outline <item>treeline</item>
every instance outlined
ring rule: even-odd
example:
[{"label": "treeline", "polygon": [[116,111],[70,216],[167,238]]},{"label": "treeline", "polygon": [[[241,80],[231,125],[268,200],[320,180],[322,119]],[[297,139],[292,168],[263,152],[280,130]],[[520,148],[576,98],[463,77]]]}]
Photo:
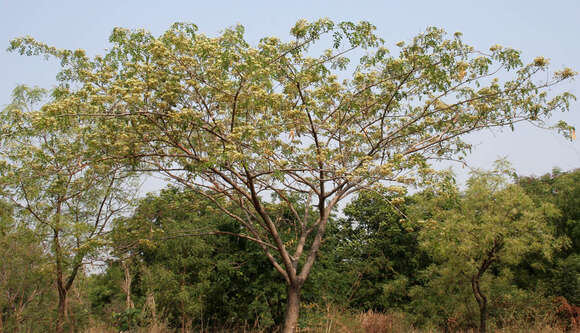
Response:
[{"label": "treeline", "polygon": [[[391,331],[416,329],[454,331],[481,328],[510,330],[543,327],[565,330],[579,328],[573,304],[580,304],[580,170],[565,172],[557,170],[540,177],[514,177],[504,165],[491,172],[474,172],[463,191],[448,177],[410,196],[401,189],[362,192],[340,212],[335,212],[327,229],[319,259],[302,291],[300,327],[352,331],[388,326]],[[283,278],[274,269],[256,242],[239,236],[241,225],[218,209],[215,203],[191,191],[169,186],[158,194],[149,194],[139,202],[133,213],[115,220],[84,260],[66,297],[64,327],[72,331],[127,331],[143,329],[180,332],[250,330],[275,331],[283,324],[287,295]],[[0,232],[0,332],[45,332],[53,330],[62,304],[55,282],[59,268],[65,276],[75,266],[75,243],[57,261],[41,226],[24,223],[8,202],[2,202]],[[274,199],[268,208],[290,222],[294,215]],[[366,313],[375,323],[362,320],[357,314]],[[232,205],[226,199],[219,205]]]}]

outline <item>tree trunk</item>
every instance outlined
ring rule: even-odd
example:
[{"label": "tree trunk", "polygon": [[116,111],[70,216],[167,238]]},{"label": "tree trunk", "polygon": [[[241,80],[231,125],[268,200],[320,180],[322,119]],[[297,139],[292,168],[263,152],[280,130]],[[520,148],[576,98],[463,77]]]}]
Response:
[{"label": "tree trunk", "polygon": [[53,250],[55,254],[56,264],[56,281],[55,281],[58,293],[59,298],[57,312],[56,324],[55,333],[61,333],[64,329],[64,325],[67,320],[67,293],[68,291],[65,285],[63,277],[63,256],[61,247],[59,237],[58,221],[60,221],[60,203],[57,207],[56,218],[57,216],[57,227],[53,229],[54,236],[53,237]]},{"label": "tree trunk", "polygon": [[134,308],[134,304],[132,301],[131,293],[132,281],[132,277],[130,273],[129,266],[125,261],[121,261],[121,265],[124,273],[124,278],[122,286],[122,288],[126,295],[126,309],[132,309]]},{"label": "tree trunk", "polygon": [[480,333],[484,333],[486,332],[486,328],[487,310],[487,306],[485,298],[483,304],[483,305],[480,306]]},{"label": "tree trunk", "polygon": [[158,320],[157,316],[156,307],[155,297],[152,291],[150,290],[149,290],[146,295],[146,307],[150,310],[152,318],[152,320],[157,327],[158,324]]},{"label": "tree trunk", "polygon": [[300,307],[300,287],[291,285],[289,285],[287,295],[287,306],[284,323],[283,333],[294,333],[297,327]]},{"label": "tree trunk", "polygon": [[479,274],[472,277],[472,289],[477,302],[479,306],[480,314],[480,318],[479,333],[486,333],[487,306],[487,300],[486,296],[482,294],[480,289],[479,282]]},{"label": "tree trunk", "polygon": [[59,333],[63,332],[65,323],[68,321],[67,296],[67,290],[60,284],[58,284],[58,297],[59,295],[58,309],[56,325],[56,332]]},{"label": "tree trunk", "polygon": [[479,333],[486,333],[487,305],[487,299],[485,295],[481,292],[480,285],[480,279],[486,271],[497,259],[497,255],[498,251],[502,249],[504,244],[502,236],[497,236],[494,240],[492,248],[488,251],[487,255],[483,261],[476,274],[472,275],[472,289],[477,302],[479,306],[480,314],[480,322]]}]

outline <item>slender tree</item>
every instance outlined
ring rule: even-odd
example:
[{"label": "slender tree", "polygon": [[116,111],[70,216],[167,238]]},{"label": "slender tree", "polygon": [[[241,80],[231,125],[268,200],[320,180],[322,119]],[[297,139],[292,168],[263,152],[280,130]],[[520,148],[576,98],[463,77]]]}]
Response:
[{"label": "slender tree", "polygon": [[45,319],[42,315],[43,309],[51,305],[51,288],[46,284],[50,282],[51,272],[48,266],[48,259],[44,255],[42,246],[38,241],[38,237],[25,226],[12,219],[12,206],[0,200],[0,259],[0,309],[0,333],[7,332],[16,332],[39,329]]},{"label": "slender tree", "polygon": [[[547,89],[576,75],[571,69],[564,69],[546,76],[548,61],[541,56],[524,65],[517,50],[494,45],[486,54],[465,44],[458,33],[449,39],[442,29],[430,28],[406,44],[398,43],[399,53],[392,56],[369,23],[334,22],[323,19],[312,22],[301,20],[291,29],[292,41],[283,41],[275,37],[264,37],[254,47],[245,41],[243,27],[236,26],[213,38],[200,34],[194,24],[176,24],[158,38],[143,30],[114,29],[110,39],[112,46],[104,56],[89,57],[82,51],[59,50],[28,37],[12,40],[10,49],[21,54],[55,56],[63,63],[55,101],[44,108],[47,120],[65,117],[92,119],[98,124],[99,147],[113,159],[123,160],[135,170],[157,171],[207,197],[245,228],[240,236],[257,242],[270,262],[286,281],[288,293],[284,332],[293,332],[298,322],[300,293],[321,248],[330,214],[341,200],[363,189],[396,183],[410,184],[431,173],[429,162],[434,159],[456,158],[471,148],[461,136],[485,128],[511,126],[519,122],[530,121],[540,125],[556,110],[567,110],[571,96],[567,93],[549,98]],[[287,206],[293,217],[277,216],[271,201]],[[222,196],[237,204],[240,213],[220,204]],[[569,137],[574,129],[560,122],[557,127]],[[351,64],[350,59],[359,59],[358,64]]]},{"label": "slender tree", "polygon": [[4,196],[8,198],[16,208],[17,217],[45,241],[53,261],[55,286],[58,292],[58,303],[56,331],[61,332],[68,319],[67,298],[72,286],[81,269],[105,243],[103,236],[107,231],[107,224],[127,206],[127,179],[120,169],[104,162],[94,165],[95,151],[90,151],[85,131],[87,127],[80,121],[69,118],[53,121],[41,116],[43,111],[34,110],[34,106],[46,97],[46,92],[41,89],[20,86],[15,89],[13,102],[0,113],[1,128],[0,143],[0,184]]},{"label": "slender tree", "polygon": [[505,173],[496,170],[492,172],[477,172],[468,180],[468,188],[462,196],[458,191],[454,191],[456,206],[445,208],[438,204],[431,206],[433,217],[425,221],[425,225],[420,234],[422,246],[433,255],[435,261],[442,263],[434,268],[445,280],[445,275],[458,277],[460,286],[469,286],[478,306],[480,317],[479,332],[483,333],[487,332],[488,300],[485,289],[493,289],[493,283],[483,284],[484,275],[489,275],[490,268],[501,263],[516,264],[522,261],[525,254],[536,253],[550,259],[553,252],[566,244],[568,239],[555,237],[554,230],[547,220],[559,214],[555,206],[547,203],[537,207],[520,186],[508,184]]}]

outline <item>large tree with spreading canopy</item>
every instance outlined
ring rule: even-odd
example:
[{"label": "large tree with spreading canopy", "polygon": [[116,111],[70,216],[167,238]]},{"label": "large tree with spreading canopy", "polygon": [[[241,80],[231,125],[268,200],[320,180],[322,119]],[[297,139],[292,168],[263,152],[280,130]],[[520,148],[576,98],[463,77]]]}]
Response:
[{"label": "large tree with spreading canopy", "polygon": [[[82,50],[60,50],[27,37],[13,40],[10,48],[20,54],[54,56],[61,60],[60,83],[53,93],[54,99],[43,107],[45,118],[92,119],[97,125],[93,144],[99,156],[125,164],[133,170],[158,172],[212,200],[223,212],[240,223],[246,231],[238,236],[256,241],[288,285],[287,308],[284,332],[293,332],[297,324],[301,289],[307,279],[322,245],[326,226],[333,210],[341,200],[363,189],[385,186],[393,193],[403,192],[401,185],[419,182],[434,173],[429,164],[433,160],[460,158],[471,146],[462,139],[465,134],[492,127],[508,127],[520,122],[530,122],[540,125],[555,111],[569,109],[570,94],[548,95],[549,87],[576,75],[570,68],[548,73],[548,59],[540,57],[525,65],[518,51],[495,45],[485,53],[465,44],[458,33],[448,38],[442,29],[430,28],[407,43],[397,43],[398,51],[392,55],[369,23],[334,22],[322,19],[311,23],[301,19],[291,30],[291,41],[265,36],[254,46],[245,41],[243,26],[232,27],[214,38],[198,33],[196,25],[178,23],[157,38],[144,30],[114,29],[110,39],[112,45],[105,55],[90,57]],[[563,122],[555,126],[567,136],[574,136],[573,128]],[[292,217],[278,215],[280,205],[287,207]]]}]

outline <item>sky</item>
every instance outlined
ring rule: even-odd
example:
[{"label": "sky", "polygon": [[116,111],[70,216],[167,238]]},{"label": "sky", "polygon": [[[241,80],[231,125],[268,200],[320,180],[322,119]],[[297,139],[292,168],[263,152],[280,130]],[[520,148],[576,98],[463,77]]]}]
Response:
[{"label": "sky", "polygon": [[[302,1],[224,1],[180,1],[118,0],[114,1],[26,0],[14,1],[0,0],[0,108],[9,103],[12,89],[18,84],[50,88],[54,86],[59,63],[39,57],[27,57],[7,52],[9,41],[14,38],[29,35],[57,48],[84,49],[90,54],[102,54],[108,46],[108,37],[114,27],[143,28],[159,35],[175,22],[194,22],[202,33],[213,36],[226,28],[238,24],[245,26],[247,41],[254,43],[264,36],[276,36],[284,39],[289,37],[289,30],[298,19],[304,18],[310,20],[326,17],[336,21],[368,21],[377,26],[376,33],[390,44],[410,39],[430,26],[441,27],[451,34],[457,31],[462,32],[464,41],[478,49],[486,50],[495,43],[521,50],[524,59],[530,60],[541,55],[549,58],[553,70],[569,67],[580,72],[580,0],[538,1],[534,0],[438,1],[341,1]],[[542,175],[557,167],[566,170],[580,168],[580,141],[568,141],[556,133],[528,126],[518,126],[515,131],[489,131],[468,137],[474,148],[466,162],[472,167],[490,169],[496,159],[506,157],[520,175]],[[551,121],[564,120],[580,129],[580,101],[572,104],[570,113],[556,114]],[[558,91],[567,90],[580,97],[580,77],[573,82],[560,85]],[[459,166],[455,166],[460,178],[465,179],[467,172]]]}]

